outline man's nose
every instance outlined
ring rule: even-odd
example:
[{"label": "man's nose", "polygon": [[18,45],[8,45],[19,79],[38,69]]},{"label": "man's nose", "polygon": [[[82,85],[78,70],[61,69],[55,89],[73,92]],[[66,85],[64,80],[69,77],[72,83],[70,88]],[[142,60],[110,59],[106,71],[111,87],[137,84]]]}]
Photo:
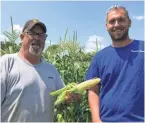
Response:
[{"label": "man's nose", "polygon": [[120,25],[119,21],[116,20],[114,24],[115,27],[120,26]]},{"label": "man's nose", "polygon": [[38,40],[36,39],[40,39],[40,36],[39,35],[35,35],[34,38],[34,39]]}]

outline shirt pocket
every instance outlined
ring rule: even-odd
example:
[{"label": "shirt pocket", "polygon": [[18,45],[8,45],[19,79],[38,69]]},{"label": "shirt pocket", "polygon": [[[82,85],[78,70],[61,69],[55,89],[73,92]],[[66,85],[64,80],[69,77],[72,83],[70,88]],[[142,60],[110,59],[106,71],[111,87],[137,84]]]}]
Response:
[{"label": "shirt pocket", "polygon": [[55,78],[53,76],[49,76],[48,75],[47,80],[45,83],[48,91],[51,92],[56,90],[55,82]]}]

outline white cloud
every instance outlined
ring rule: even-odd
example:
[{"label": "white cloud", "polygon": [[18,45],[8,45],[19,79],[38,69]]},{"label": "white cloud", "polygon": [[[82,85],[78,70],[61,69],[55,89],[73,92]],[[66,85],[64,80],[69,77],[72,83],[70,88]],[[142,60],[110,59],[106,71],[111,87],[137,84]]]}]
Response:
[{"label": "white cloud", "polygon": [[85,48],[85,52],[90,52],[98,50],[97,49],[97,43],[98,45],[98,49],[103,49],[105,47],[103,43],[104,38],[100,36],[99,36],[94,35],[90,36],[87,43]]},{"label": "white cloud", "polygon": [[[22,31],[23,28],[19,25],[17,24],[13,24],[13,29],[19,32],[23,32]],[[10,28],[11,28],[11,27],[10,26]]]},{"label": "white cloud", "polygon": [[45,46],[44,50],[46,50],[50,45],[51,43],[51,45],[55,44],[55,43],[51,41],[50,43],[50,40],[46,40],[45,42]]},{"label": "white cloud", "polygon": [[7,38],[2,34],[0,34],[0,42],[5,40]]},{"label": "white cloud", "polygon": [[140,20],[141,20],[145,19],[145,17],[143,16],[133,16],[133,19]]}]

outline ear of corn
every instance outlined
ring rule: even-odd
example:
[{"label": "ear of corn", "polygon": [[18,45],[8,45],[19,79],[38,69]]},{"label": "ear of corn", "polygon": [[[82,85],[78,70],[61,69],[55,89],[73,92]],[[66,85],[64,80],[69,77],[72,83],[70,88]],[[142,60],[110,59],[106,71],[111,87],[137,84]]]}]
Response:
[{"label": "ear of corn", "polygon": [[85,95],[86,94],[86,90],[82,90],[75,88],[75,91],[72,93],[80,94],[81,95]]},{"label": "ear of corn", "polygon": [[56,96],[60,94],[66,90],[70,90],[69,89],[74,87],[76,84],[77,83],[71,83],[69,84],[63,88],[56,91],[51,92],[50,95],[52,96]]},{"label": "ear of corn", "polygon": [[73,88],[69,90],[70,92],[77,93],[83,95],[86,93],[86,90],[91,88],[98,84],[101,80],[100,78],[96,78],[98,79],[94,79],[88,80],[77,85]]},{"label": "ear of corn", "polygon": [[65,100],[66,95],[66,91],[62,92],[57,98],[57,100],[56,100],[54,105],[58,105],[64,102]]},{"label": "ear of corn", "polygon": [[59,105],[61,103],[65,102],[66,92],[68,91],[70,93],[77,93],[81,95],[84,95],[86,92],[86,90],[91,88],[98,84],[101,80],[100,78],[98,78],[94,79],[88,80],[79,84],[73,83],[68,84],[67,86],[61,89],[50,93],[51,96],[58,96],[56,102],[55,100],[55,105]]},{"label": "ear of corn", "polygon": [[81,90],[86,90],[91,88],[98,84],[101,80],[102,79],[98,78],[96,79],[91,79],[81,83],[76,86],[76,89]]}]

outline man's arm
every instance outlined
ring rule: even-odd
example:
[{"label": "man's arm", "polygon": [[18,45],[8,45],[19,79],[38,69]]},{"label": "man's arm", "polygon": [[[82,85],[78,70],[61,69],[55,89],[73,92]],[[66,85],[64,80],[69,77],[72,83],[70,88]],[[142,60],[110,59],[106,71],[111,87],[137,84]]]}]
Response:
[{"label": "man's arm", "polygon": [[102,122],[100,118],[99,105],[99,97],[100,85],[98,85],[94,87],[89,90],[88,91],[88,99],[91,112],[92,118],[92,122]]},{"label": "man's arm", "polygon": [[[94,87],[88,90],[88,100],[91,112],[92,118],[92,122],[101,122],[100,116],[99,105],[99,96],[100,88],[101,84],[99,84]],[[97,56],[99,55],[95,55],[93,58],[89,67],[86,74],[85,80],[88,80],[94,78],[100,78],[101,80],[100,73],[100,68],[99,70],[100,65],[98,60],[101,58]]]}]

